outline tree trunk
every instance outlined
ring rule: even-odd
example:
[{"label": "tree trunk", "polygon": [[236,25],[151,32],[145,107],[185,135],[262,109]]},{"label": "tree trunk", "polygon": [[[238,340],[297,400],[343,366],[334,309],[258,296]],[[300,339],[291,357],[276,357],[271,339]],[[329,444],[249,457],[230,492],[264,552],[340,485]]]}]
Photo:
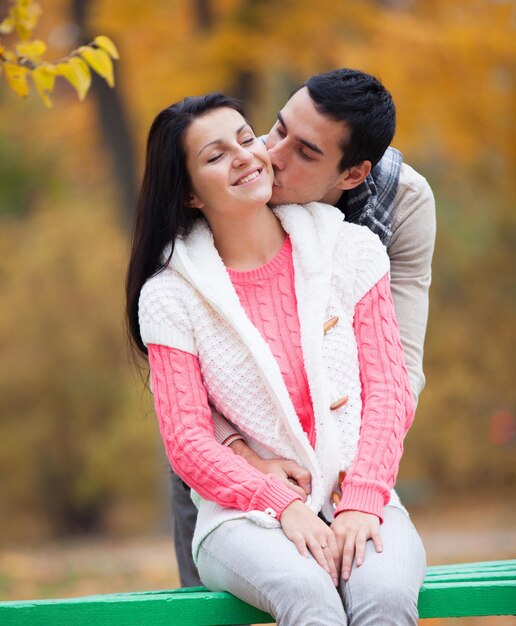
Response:
[{"label": "tree trunk", "polygon": [[211,0],[195,0],[195,9],[196,25],[198,30],[205,32],[210,30],[213,26],[214,22],[214,18],[211,4]]},{"label": "tree trunk", "polygon": [[[104,80],[92,71],[92,93],[97,104],[97,119],[105,146],[109,152],[111,157],[114,178],[117,183],[120,215],[123,226],[129,232],[132,228],[137,195],[137,182],[135,160],[135,150],[126,107],[120,91],[121,76],[119,71],[117,77],[117,85],[116,89],[111,89]],[[93,38],[88,27],[88,13],[92,4],[91,0],[71,0],[72,17],[79,29],[79,38],[81,43],[88,43]]]}]

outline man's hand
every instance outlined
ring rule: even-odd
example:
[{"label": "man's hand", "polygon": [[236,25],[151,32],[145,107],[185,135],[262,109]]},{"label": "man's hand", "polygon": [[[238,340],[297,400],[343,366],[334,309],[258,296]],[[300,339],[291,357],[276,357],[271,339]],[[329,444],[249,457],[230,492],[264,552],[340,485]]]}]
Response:
[{"label": "man's hand", "polygon": [[280,458],[268,459],[263,459],[246,445],[243,440],[238,440],[229,445],[233,452],[246,459],[248,463],[256,469],[265,474],[273,474],[277,476],[290,488],[303,498],[305,502],[307,495],[311,494],[311,476],[308,471],[293,461]]},{"label": "man's hand", "polygon": [[355,558],[356,566],[360,567],[364,561],[365,550],[365,546],[368,539],[372,539],[377,552],[382,552],[383,546],[380,531],[380,523],[379,519],[376,515],[355,511],[342,511],[335,519],[331,526],[335,536],[338,546],[339,559],[336,566],[342,559],[341,571],[342,579],[346,582],[349,578],[354,557]]},{"label": "man's hand", "polygon": [[329,573],[335,585],[338,585],[337,563],[339,562],[339,548],[333,532],[327,524],[302,502],[294,501],[283,510],[280,521],[284,533],[296,546],[300,554],[307,557],[309,551],[323,569]]},{"label": "man's hand", "polygon": [[268,474],[274,474],[277,476],[306,501],[306,497],[311,493],[311,476],[309,472],[300,466],[295,461],[277,458],[266,460],[259,457],[254,466],[254,467],[263,473]]}]

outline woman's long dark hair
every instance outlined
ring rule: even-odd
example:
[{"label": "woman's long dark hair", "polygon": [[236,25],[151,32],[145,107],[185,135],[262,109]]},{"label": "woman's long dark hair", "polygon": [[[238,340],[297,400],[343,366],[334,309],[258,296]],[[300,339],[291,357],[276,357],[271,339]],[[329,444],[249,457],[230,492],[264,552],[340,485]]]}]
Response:
[{"label": "woman's long dark hair", "polygon": [[[190,97],[168,107],[159,113],[152,124],[148,135],[144,175],[137,206],[134,234],[126,281],[126,311],[129,335],[135,347],[141,354],[146,355],[147,351],[140,334],[138,316],[138,303],[141,289],[148,278],[165,268],[171,258],[176,237],[187,235],[200,215],[199,210],[189,207],[191,184],[186,165],[186,156],[183,143],[186,131],[194,119],[212,110],[224,107],[232,108],[245,116],[242,106],[238,101],[219,93],[211,93],[204,96]],[[173,244],[168,260],[160,258],[167,243]]]}]

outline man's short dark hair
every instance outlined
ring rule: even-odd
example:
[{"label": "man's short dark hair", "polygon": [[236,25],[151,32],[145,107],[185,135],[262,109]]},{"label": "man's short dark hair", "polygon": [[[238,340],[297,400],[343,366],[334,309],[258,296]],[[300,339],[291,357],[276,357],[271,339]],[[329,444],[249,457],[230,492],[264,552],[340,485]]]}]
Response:
[{"label": "man's short dark hair", "polygon": [[395,106],[391,95],[377,78],[357,70],[343,68],[315,75],[304,83],[317,110],[323,115],[337,121],[345,123],[349,130],[350,135],[347,140],[343,140],[341,145],[343,156],[338,167],[340,172],[365,160],[370,161],[373,167],[378,163],[392,140],[395,132],[396,122]]}]

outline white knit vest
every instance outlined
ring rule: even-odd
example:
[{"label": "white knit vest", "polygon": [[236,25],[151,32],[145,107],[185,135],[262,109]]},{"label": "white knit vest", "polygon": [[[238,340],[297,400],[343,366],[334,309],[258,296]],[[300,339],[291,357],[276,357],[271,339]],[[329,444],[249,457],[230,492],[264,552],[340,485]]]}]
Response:
[{"label": "white knit vest", "polygon": [[[334,207],[319,203],[304,205],[287,205],[273,209],[291,239],[303,355],[314,411],[317,436],[314,451],[300,424],[289,396],[278,365],[265,341],[246,315],[214,244],[207,222],[199,221],[187,239],[176,241],[173,257],[167,268],[147,281],[141,292],[139,313],[141,335],[145,344],[161,344],[192,353],[198,357],[205,386],[211,403],[245,435],[247,444],[265,458],[276,456],[292,459],[310,471],[312,478],[311,508],[331,521],[333,514],[329,497],[337,485],[338,470],[349,468],[357,451],[361,414],[361,390],[356,342],[353,327],[354,306],[389,269],[388,256],[378,237],[364,227],[343,222],[341,213]],[[198,498],[199,514],[194,541],[194,557],[202,539],[223,521],[247,516],[265,527],[277,526],[278,522],[259,510],[245,513]],[[340,321],[325,335],[323,331],[324,322],[335,315]],[[330,411],[330,405],[345,394],[349,401],[336,411]]]}]

